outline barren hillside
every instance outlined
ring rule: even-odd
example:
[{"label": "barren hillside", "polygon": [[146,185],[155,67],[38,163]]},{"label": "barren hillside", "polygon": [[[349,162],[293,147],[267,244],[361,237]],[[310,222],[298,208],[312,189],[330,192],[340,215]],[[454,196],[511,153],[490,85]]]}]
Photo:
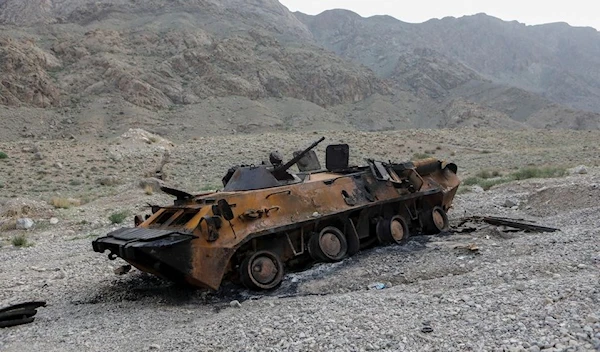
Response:
[{"label": "barren hillside", "polygon": [[533,127],[544,128],[597,129],[600,122],[600,114],[567,107],[577,105],[545,98],[539,89],[501,79],[484,69],[489,64],[473,65],[429,37],[443,29],[423,30],[425,25],[408,25],[387,17],[364,19],[350,12],[330,11],[316,17],[292,14],[276,0],[248,1],[177,0],[128,1],[116,0],[0,1],[0,114],[4,127],[0,133],[2,139],[35,138],[103,138],[118,135],[131,127],[142,127],[180,141],[202,135],[243,133],[270,130],[340,129],[379,130],[475,126],[516,129]]}]

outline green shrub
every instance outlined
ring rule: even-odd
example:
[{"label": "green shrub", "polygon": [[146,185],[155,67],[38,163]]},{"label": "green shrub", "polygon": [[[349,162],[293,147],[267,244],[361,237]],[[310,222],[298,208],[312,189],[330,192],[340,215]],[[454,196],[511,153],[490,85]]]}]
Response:
[{"label": "green shrub", "polygon": [[519,170],[511,174],[511,177],[515,180],[523,180],[533,178],[555,178],[564,176],[567,174],[567,170],[565,168],[557,167],[545,167],[541,168],[533,167],[528,167]]},{"label": "green shrub", "polygon": [[11,243],[12,241],[12,245],[16,247],[27,247],[31,246],[31,242],[30,244],[25,236],[26,235],[18,235],[14,237],[13,237]]},{"label": "green shrub", "polygon": [[7,159],[8,157],[8,155],[4,152],[0,151],[0,159]]},{"label": "green shrub", "polygon": [[489,179],[491,178],[500,177],[501,175],[499,171],[495,170],[489,171],[491,170],[482,170],[476,174],[476,177],[478,177],[482,179]]},{"label": "green shrub", "polygon": [[109,216],[109,220],[114,224],[121,224],[128,216],[128,212],[124,211],[120,211],[112,214]]},{"label": "green shrub", "polygon": [[429,154],[425,153],[416,153],[412,156],[412,160],[418,160],[427,159],[433,157]]},{"label": "green shrub", "polygon": [[530,167],[526,168],[520,169],[504,177],[499,177],[502,175],[497,171],[490,171],[484,170],[477,173],[475,177],[470,177],[462,181],[463,186],[469,186],[478,185],[485,190],[489,190],[491,187],[517,180],[523,180],[533,178],[553,178],[565,176],[567,172],[566,168],[556,167],[545,167],[543,168]]}]

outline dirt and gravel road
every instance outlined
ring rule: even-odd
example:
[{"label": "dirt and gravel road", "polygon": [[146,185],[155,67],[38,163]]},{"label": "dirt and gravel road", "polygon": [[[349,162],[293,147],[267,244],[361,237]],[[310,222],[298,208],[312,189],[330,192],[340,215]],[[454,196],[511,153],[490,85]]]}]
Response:
[{"label": "dirt and gravel road", "polygon": [[[428,151],[445,158],[453,158],[471,175],[482,169],[510,170],[531,164],[587,165],[587,172],[554,179],[530,179],[497,186],[485,192],[477,188],[458,195],[450,215],[454,219],[470,215],[492,215],[531,219],[562,230],[554,233],[507,232],[493,226],[483,226],[470,233],[415,236],[407,245],[370,249],[340,263],[315,265],[307,271],[288,274],[281,288],[269,294],[257,294],[229,285],[215,293],[179,287],[134,270],[124,276],[115,275],[114,269],[126,263],[92,252],[90,240],[121,225],[112,225],[106,216],[119,209],[142,211],[145,202],[167,202],[170,198],[156,193],[148,195],[136,186],[144,171],[162,157],[159,141],[135,145],[124,142],[89,145],[40,144],[48,170],[57,161],[66,167],[40,176],[36,168],[44,169],[21,144],[0,144],[12,156],[9,166],[0,162],[4,176],[9,169],[24,178],[19,187],[4,180],[2,207],[5,225],[9,208],[25,202],[37,227],[26,234],[33,246],[17,249],[9,241],[22,233],[4,226],[0,250],[0,305],[28,300],[47,299],[48,306],[40,309],[34,324],[0,330],[0,351],[142,351],[146,350],[221,351],[588,351],[600,350],[600,205],[600,173],[596,132],[519,132],[511,136],[502,132],[472,131],[468,140],[455,131],[414,131],[410,141],[402,138],[404,132],[370,134],[337,132],[332,139],[361,144],[356,148],[361,156],[372,150],[383,158]],[[204,170],[205,182],[218,182],[218,174],[208,170],[214,165],[221,166],[240,161],[242,154],[261,157],[276,144],[288,140],[290,135],[275,135],[261,140],[245,136],[219,143],[218,138],[176,144],[171,149],[170,182],[189,187],[203,180],[190,180],[198,168]],[[67,168],[84,171],[75,180],[84,180],[59,194],[65,197],[90,197],[85,204],[57,210],[46,203],[55,191],[40,188],[45,182],[56,183]],[[112,186],[93,186],[84,175],[94,165],[99,172],[118,176],[120,183]],[[312,134],[292,136],[302,144],[314,138]],[[384,283],[386,289],[368,289],[376,283]],[[55,226],[47,223],[51,216],[60,220]],[[264,143],[264,150],[244,152]],[[20,191],[20,198],[10,197]]]}]

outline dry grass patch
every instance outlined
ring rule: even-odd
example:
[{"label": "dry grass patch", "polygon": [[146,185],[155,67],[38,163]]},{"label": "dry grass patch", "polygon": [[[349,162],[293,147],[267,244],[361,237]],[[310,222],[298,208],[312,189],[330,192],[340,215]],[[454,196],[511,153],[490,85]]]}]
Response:
[{"label": "dry grass patch", "polygon": [[76,207],[82,205],[82,201],[79,199],[67,198],[55,197],[50,200],[50,204],[56,208],[65,209],[67,209],[75,206]]},{"label": "dry grass patch", "polygon": [[154,193],[154,189],[152,185],[148,184],[147,183],[144,187],[144,191],[146,195],[152,195]]},{"label": "dry grass patch", "polygon": [[0,231],[6,231],[15,230],[16,228],[16,219],[10,219],[8,220],[0,221]]}]

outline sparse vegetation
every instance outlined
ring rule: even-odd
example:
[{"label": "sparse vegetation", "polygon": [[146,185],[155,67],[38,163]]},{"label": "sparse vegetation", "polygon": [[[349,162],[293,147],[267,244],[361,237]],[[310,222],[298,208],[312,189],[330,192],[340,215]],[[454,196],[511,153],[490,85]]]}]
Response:
[{"label": "sparse vegetation", "polygon": [[109,216],[109,220],[114,224],[120,224],[124,222],[124,221],[128,216],[129,215],[127,211],[121,211],[113,213]]},{"label": "sparse vegetation", "polygon": [[154,189],[151,184],[146,184],[144,187],[144,191],[146,195],[152,195],[154,193]]},{"label": "sparse vegetation", "polygon": [[25,235],[17,235],[12,238],[11,242],[14,247],[28,247],[32,246],[32,242],[31,244],[27,239]]},{"label": "sparse vegetation", "polygon": [[476,174],[476,177],[483,179],[487,179],[499,177],[501,176],[501,173],[497,170],[482,170]]},{"label": "sparse vegetation", "polygon": [[0,151],[0,159],[8,159],[8,157],[7,153]]},{"label": "sparse vegetation", "polygon": [[500,172],[496,171],[490,171],[484,170],[477,173],[475,177],[471,177],[463,180],[462,184],[466,186],[480,185],[484,190],[488,190],[494,186],[518,180],[522,180],[534,178],[553,178],[565,176],[567,172],[566,168],[558,167],[526,167],[518,170],[506,176],[501,176]]},{"label": "sparse vegetation", "polygon": [[54,206],[56,208],[62,209],[66,209],[70,208],[74,206],[79,206],[82,204],[81,200],[77,199],[67,198],[55,197],[50,200],[50,204]]},{"label": "sparse vegetation", "polygon": [[4,231],[15,230],[16,228],[16,220],[12,219],[11,220],[7,220],[2,222],[0,222],[0,231]]},{"label": "sparse vegetation", "polygon": [[432,157],[433,156],[427,153],[416,153],[412,155],[412,160],[420,160],[427,159]]},{"label": "sparse vegetation", "polygon": [[568,174],[566,168],[558,167],[546,167],[540,168],[532,167],[528,167],[519,170],[510,175],[514,180],[521,180],[533,178],[553,178],[562,177]]}]

